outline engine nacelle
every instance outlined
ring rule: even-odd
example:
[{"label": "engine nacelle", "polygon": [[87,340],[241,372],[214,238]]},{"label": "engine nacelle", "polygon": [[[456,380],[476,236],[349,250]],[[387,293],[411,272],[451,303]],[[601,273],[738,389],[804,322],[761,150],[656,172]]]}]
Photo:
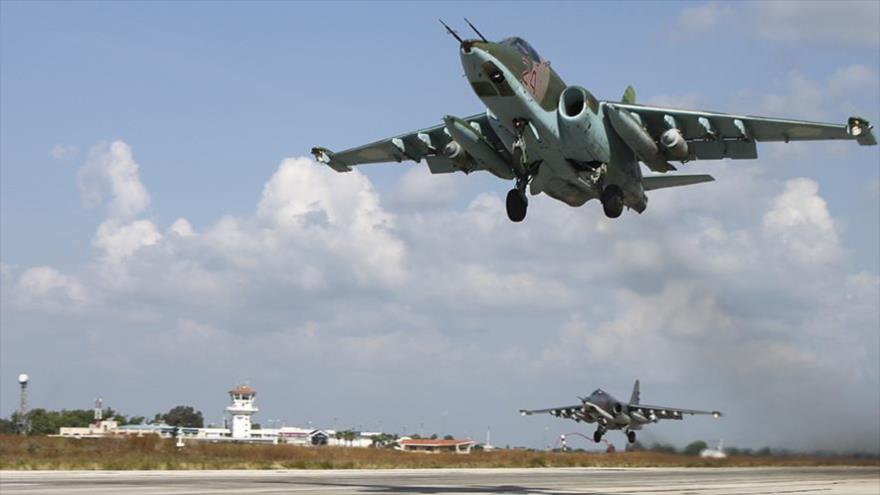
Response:
[{"label": "engine nacelle", "polygon": [[660,138],[660,143],[666,158],[674,160],[684,160],[688,158],[689,154],[688,145],[680,130],[676,128],[671,128],[664,132]]},{"label": "engine nacelle", "polygon": [[612,411],[614,415],[618,415],[622,413],[623,413],[624,409],[623,404],[619,402],[614,402],[612,406]]},{"label": "engine nacelle", "polygon": [[591,132],[593,126],[599,124],[597,115],[598,107],[598,101],[584,88],[577,86],[569,86],[560,95],[557,112],[557,120],[562,151],[566,157],[573,160],[585,162],[596,161],[607,161],[608,157],[599,157],[593,156],[593,151],[590,146]]}]

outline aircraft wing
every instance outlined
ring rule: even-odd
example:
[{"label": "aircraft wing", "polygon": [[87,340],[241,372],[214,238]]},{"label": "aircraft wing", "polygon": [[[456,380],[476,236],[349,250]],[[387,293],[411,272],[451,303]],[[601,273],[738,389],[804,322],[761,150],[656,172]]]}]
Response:
[{"label": "aircraft wing", "polygon": [[769,141],[855,140],[860,145],[877,145],[869,122],[859,117],[850,117],[846,124],[822,123],[814,122],[666,108],[624,103],[605,102],[606,105],[624,109],[635,115],[647,132],[657,141],[672,121],[688,142],[689,160],[736,159],[757,159],[756,142]]},{"label": "aircraft wing", "polygon": [[601,417],[611,420],[613,416],[602,408],[590,402],[585,402],[581,404],[569,406],[564,406],[544,409],[528,410],[524,409],[520,410],[520,415],[549,414],[558,417],[583,420],[592,421]]},{"label": "aircraft wing", "polygon": [[716,418],[722,417],[721,411],[710,411],[686,409],[661,406],[654,406],[638,403],[640,404],[628,404],[629,411],[637,411],[647,418],[654,417],[658,419],[665,419],[682,420],[684,415],[711,415]]},{"label": "aircraft wing", "polygon": [[[339,172],[350,172],[352,166],[364,164],[410,161],[419,162],[425,158],[431,173],[449,173],[461,170],[454,162],[441,154],[443,147],[452,140],[445,128],[444,123],[434,126],[402,134],[368,144],[337,152],[321,147],[316,147],[311,150],[317,161],[325,164]],[[486,112],[461,119],[468,124],[495,150],[504,156],[509,153],[490,125]]]}]

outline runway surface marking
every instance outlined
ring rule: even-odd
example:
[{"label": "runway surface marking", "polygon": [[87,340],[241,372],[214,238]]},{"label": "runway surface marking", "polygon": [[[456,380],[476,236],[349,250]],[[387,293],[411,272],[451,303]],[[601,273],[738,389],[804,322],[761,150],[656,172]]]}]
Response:
[{"label": "runway surface marking", "polygon": [[380,494],[412,493],[419,494],[468,494],[501,493],[534,495],[561,494],[593,495],[638,493],[663,495],[686,494],[822,494],[877,495],[880,491],[880,468],[830,467],[798,468],[570,468],[394,470],[278,470],[224,471],[0,471],[0,492],[4,495],[33,495],[37,493],[55,495],[129,493],[139,495],[167,494],[178,495],[220,494],[341,493]]}]

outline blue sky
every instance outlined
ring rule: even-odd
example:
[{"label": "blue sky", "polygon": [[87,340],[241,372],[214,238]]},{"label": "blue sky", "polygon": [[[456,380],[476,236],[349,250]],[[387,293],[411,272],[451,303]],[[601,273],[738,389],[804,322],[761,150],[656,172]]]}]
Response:
[{"label": "blue sky", "polygon": [[[0,23],[0,259],[3,263],[0,414],[15,408],[14,376],[25,367],[34,377],[33,403],[49,407],[85,407],[97,393],[119,410],[147,415],[186,401],[219,418],[226,387],[247,379],[258,389],[267,416],[327,424],[335,417],[357,424],[439,425],[440,412],[448,411],[448,430],[477,437],[491,423],[501,443],[539,445],[545,425],[554,434],[575,428],[559,421],[518,418],[516,408],[564,402],[598,385],[626,397],[632,378],[643,377],[645,399],[733,410],[730,420],[658,427],[657,439],[678,443],[723,435],[730,444],[876,448],[880,432],[852,429],[804,438],[791,434],[823,417],[818,410],[789,425],[755,425],[761,403],[809,404],[809,389],[788,398],[793,383],[842,388],[835,398],[872,401],[852,414],[853,423],[877,423],[878,390],[877,292],[880,210],[877,149],[842,142],[760,146],[758,161],[692,164],[686,169],[716,174],[716,184],[653,194],[647,212],[607,223],[594,203],[577,210],[538,197],[524,226],[507,225],[499,205],[509,185],[486,175],[431,177],[415,165],[376,165],[349,177],[333,175],[299,158],[318,144],[340,149],[438,122],[443,114],[467,115],[482,109],[463,79],[455,44],[435,20],[440,17],[459,27],[466,15],[490,38],[520,35],[531,41],[568,84],[584,85],[601,98],[615,99],[632,83],[640,101],[684,107],[840,122],[853,113],[879,121],[877,2],[827,3],[319,3],[95,3],[3,2]],[[317,208],[327,225],[291,224],[289,220]],[[763,389],[752,390],[743,357],[766,379]],[[832,365],[840,360],[854,363],[845,373]],[[425,359],[438,359],[438,367],[422,368]]]}]

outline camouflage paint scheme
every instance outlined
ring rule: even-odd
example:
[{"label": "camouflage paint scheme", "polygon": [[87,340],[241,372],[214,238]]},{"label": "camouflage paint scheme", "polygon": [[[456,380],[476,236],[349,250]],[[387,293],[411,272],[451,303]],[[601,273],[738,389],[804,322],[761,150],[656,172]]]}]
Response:
[{"label": "camouflage paint scheme", "polygon": [[716,419],[722,416],[721,411],[706,411],[642,404],[640,400],[640,382],[636,379],[629,402],[622,402],[601,389],[597,389],[588,396],[579,400],[581,404],[534,410],[520,410],[521,415],[548,414],[561,418],[570,419],[577,422],[596,423],[597,429],[593,439],[598,443],[607,430],[625,430],[630,442],[635,441],[635,430],[641,430],[643,426],[663,420],[682,420],[684,415],[711,415]]},{"label": "camouflage paint scheme", "polygon": [[[461,40],[459,53],[465,74],[473,91],[485,106],[487,111],[464,118],[446,116],[442,124],[339,152],[317,147],[312,150],[317,160],[342,173],[360,164],[424,159],[432,173],[471,172],[483,169],[505,180],[516,179],[517,187],[524,190],[527,183],[531,195],[544,193],[573,207],[599,197],[604,203],[608,194],[617,193],[623,205],[640,213],[647,208],[646,191],[713,181],[710,175],[661,175],[643,176],[639,161],[657,175],[677,170],[669,161],[757,158],[756,141],[854,140],[863,145],[876,145],[869,122],[854,116],[845,124],[831,124],[654,107],[635,104],[635,94],[630,86],[621,102],[600,101],[584,88],[566,85],[543,57],[521,38],[513,37],[495,43],[480,39]],[[518,140],[516,121],[526,122]]]}]

